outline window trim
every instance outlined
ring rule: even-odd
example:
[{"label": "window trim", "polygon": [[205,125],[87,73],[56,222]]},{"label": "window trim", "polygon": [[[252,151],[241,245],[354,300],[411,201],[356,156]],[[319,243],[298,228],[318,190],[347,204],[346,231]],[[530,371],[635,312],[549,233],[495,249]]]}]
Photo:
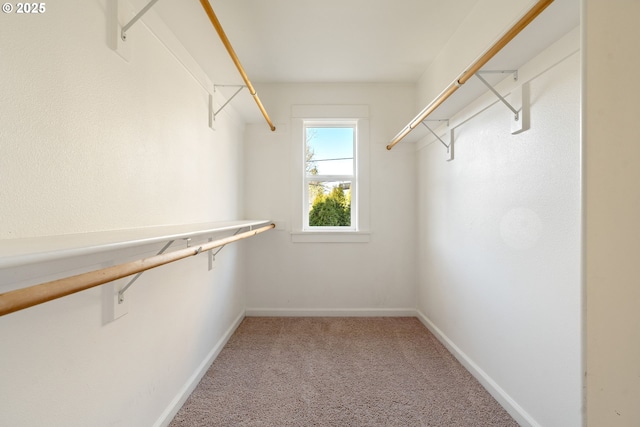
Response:
[{"label": "window trim", "polygon": [[[303,143],[306,148],[307,128],[345,128],[353,129],[354,133],[353,146],[353,171],[351,175],[318,175],[311,178],[306,174],[306,166],[303,170],[303,196],[302,200],[303,204],[302,212],[303,220],[302,231],[307,232],[358,232],[358,150],[358,121],[347,119],[329,119],[319,120],[315,119],[311,120],[303,119]],[[309,186],[310,181],[329,182],[348,181],[352,184],[350,188],[352,201],[351,208],[350,226],[329,227],[309,226],[309,216],[305,213],[308,208]],[[303,164],[306,160],[306,149],[303,152]]]},{"label": "window trim", "polygon": [[[365,105],[293,105],[292,110],[292,165],[292,217],[291,238],[293,242],[329,242],[333,243],[346,242],[358,243],[368,242],[370,237],[369,220],[369,107]],[[332,122],[353,122],[356,126],[355,156],[356,160],[354,175],[356,189],[352,195],[352,209],[355,216],[355,230],[350,226],[343,230],[332,227],[304,229],[304,201],[306,177],[304,166],[304,154],[305,122]]]}]

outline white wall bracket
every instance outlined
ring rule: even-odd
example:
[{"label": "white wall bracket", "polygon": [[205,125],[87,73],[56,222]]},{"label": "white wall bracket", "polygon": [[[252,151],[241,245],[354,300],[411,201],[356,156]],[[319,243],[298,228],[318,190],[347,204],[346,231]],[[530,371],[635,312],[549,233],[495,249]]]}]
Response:
[{"label": "white wall bracket", "polygon": [[108,30],[107,38],[109,47],[119,55],[128,63],[131,59],[131,44],[124,41],[121,36],[124,23],[130,20],[134,13],[130,5],[127,0],[112,0],[107,3],[107,32]]},{"label": "white wall bracket", "polygon": [[517,134],[527,130],[530,128],[530,116],[529,87],[528,82],[524,84],[521,84],[513,88],[509,97],[510,102],[512,106],[520,111],[519,120],[511,119],[511,134]]},{"label": "white wall bracket", "polygon": [[[209,251],[209,271],[212,270],[215,266],[215,256],[227,245],[222,245],[224,246],[219,247],[214,253],[213,250]],[[234,236],[238,234],[242,231],[242,229],[238,229],[233,235]],[[248,231],[252,230],[253,228],[254,227],[250,226]],[[209,241],[212,241],[212,238],[210,238]]]},{"label": "white wall bracket", "polygon": [[[482,71],[478,71],[475,75],[487,88],[499,98],[499,100],[513,112],[515,116],[515,120],[519,120],[519,111],[512,106],[494,87],[481,76]],[[514,79],[517,80],[517,75]]]},{"label": "white wall bracket", "polygon": [[[105,325],[122,317],[128,313],[128,305],[126,300],[119,304],[119,291],[124,283],[126,282],[126,278],[122,278],[105,284],[101,286],[102,294],[102,323]],[[115,264],[111,261],[104,264],[103,268],[111,267]]]},{"label": "white wall bracket", "polygon": [[[246,85],[214,85],[214,93],[216,90],[216,88],[221,87],[230,87],[237,88],[237,89],[229,99],[227,99],[224,103],[218,110],[213,112],[212,115],[212,120],[215,121],[215,116],[216,118],[217,114],[221,112],[242,90],[243,89],[247,87]],[[210,107],[212,111],[213,109],[213,101],[210,97]]]},{"label": "white wall bracket", "polygon": [[[143,274],[143,272],[139,272],[123,287],[118,291],[118,304],[122,304],[124,301],[124,294],[129,287]],[[159,255],[165,252],[171,245],[174,241],[175,240],[171,240],[156,254]]]},{"label": "white wall bracket", "polygon": [[[447,148],[447,155],[448,153],[447,161],[451,161],[454,159],[453,148],[453,130],[449,126],[449,120],[425,120],[420,123],[424,126],[434,135],[441,144]],[[447,127],[447,131],[445,135],[445,139],[443,139],[429,126],[424,122],[427,121],[446,122]]]},{"label": "white wall bracket", "polygon": [[[138,273],[124,286],[117,292],[118,298],[118,304],[122,304],[125,300],[124,298],[124,294],[131,285],[142,275],[144,271]],[[214,254],[213,249],[208,250],[209,254],[209,270],[212,270],[214,267],[215,256],[226,246],[226,244],[217,248],[216,252]],[[164,253],[176,240],[171,240],[164,245],[156,255],[160,255]],[[187,248],[191,247],[191,238],[184,238]],[[245,227],[236,229],[232,236],[239,234]],[[202,251],[202,247],[199,247],[194,255],[200,254]],[[253,230],[253,225],[249,225],[247,231]],[[213,241],[213,237],[208,239],[209,242]]]},{"label": "white wall bracket", "polygon": [[504,97],[488,82],[480,74],[513,74],[514,81],[518,81],[518,70],[480,70],[474,75],[493,93],[497,96],[502,103],[514,113],[511,123],[511,133],[516,134],[528,129],[529,127],[529,102],[523,102],[526,98],[523,85],[515,87],[511,93],[510,102]]},{"label": "white wall bracket", "polygon": [[158,0],[152,0],[142,9],[126,24],[122,28],[120,33],[120,37],[122,41],[126,41],[127,39],[126,31],[132,27]]},{"label": "white wall bracket", "polygon": [[209,115],[208,113],[209,122],[208,124],[210,129],[215,130],[215,122],[214,105],[214,101],[213,94],[209,93],[208,94],[208,109]]},{"label": "white wall bracket", "polygon": [[[210,271],[214,269],[215,267],[215,256],[213,253],[213,251],[209,251],[208,254],[208,271]],[[208,239],[209,242],[213,241],[213,239],[212,237]]]}]

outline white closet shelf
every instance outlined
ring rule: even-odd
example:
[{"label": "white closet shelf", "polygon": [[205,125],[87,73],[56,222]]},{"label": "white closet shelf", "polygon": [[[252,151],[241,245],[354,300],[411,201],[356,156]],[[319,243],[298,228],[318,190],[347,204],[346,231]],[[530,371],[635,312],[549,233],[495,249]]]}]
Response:
[{"label": "white closet shelf", "polygon": [[[419,126],[426,121],[439,121],[446,122],[487,92],[487,88],[479,79],[471,78],[478,73],[495,73],[495,76],[484,76],[493,87],[509,77],[521,67],[580,24],[580,4],[578,0],[538,0],[536,4],[508,31],[492,46],[479,55],[479,59],[453,78],[455,79],[393,138],[386,149],[390,149],[402,140],[415,143],[428,136],[432,136],[426,126]],[[526,17],[539,12],[542,7],[542,13],[530,22]]]},{"label": "white closet shelf", "polygon": [[73,234],[0,240],[0,268],[6,268],[52,261],[67,258],[86,255],[175,240],[211,235],[218,233],[238,230],[244,228],[252,229],[256,227],[270,223],[270,220],[236,220],[193,224],[170,225]]}]

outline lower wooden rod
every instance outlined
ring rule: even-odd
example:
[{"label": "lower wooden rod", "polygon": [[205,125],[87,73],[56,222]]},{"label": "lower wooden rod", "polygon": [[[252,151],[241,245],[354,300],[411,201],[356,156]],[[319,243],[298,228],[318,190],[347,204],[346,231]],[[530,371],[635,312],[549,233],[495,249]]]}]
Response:
[{"label": "lower wooden rod", "polygon": [[125,277],[176,261],[240,240],[251,237],[274,228],[274,223],[266,226],[221,239],[206,243],[198,247],[192,247],[164,254],[154,256],[102,269],[60,279],[0,294],[0,316],[8,314],[107,283]]}]

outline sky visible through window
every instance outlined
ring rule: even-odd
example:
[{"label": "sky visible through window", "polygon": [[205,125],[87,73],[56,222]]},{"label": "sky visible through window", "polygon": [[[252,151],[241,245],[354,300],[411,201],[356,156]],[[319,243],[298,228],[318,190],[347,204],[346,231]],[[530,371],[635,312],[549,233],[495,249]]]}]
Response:
[{"label": "sky visible through window", "polygon": [[354,128],[350,127],[309,127],[306,129],[307,135],[307,144],[312,149],[314,154],[312,160],[317,168],[319,175],[352,175],[354,171],[353,162],[354,140]]}]

